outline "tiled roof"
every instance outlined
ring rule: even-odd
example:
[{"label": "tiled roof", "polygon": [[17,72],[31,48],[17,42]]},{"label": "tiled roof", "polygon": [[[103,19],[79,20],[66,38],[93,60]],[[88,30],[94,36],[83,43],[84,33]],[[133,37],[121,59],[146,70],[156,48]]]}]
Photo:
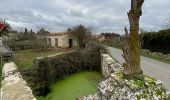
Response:
[{"label": "tiled roof", "polygon": [[56,33],[51,33],[47,35],[49,36],[53,36],[62,35],[69,34],[66,32],[54,32]]}]

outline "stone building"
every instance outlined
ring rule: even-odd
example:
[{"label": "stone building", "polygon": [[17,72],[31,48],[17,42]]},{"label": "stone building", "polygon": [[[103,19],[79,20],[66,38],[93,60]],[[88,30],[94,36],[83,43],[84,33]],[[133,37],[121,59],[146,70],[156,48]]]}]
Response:
[{"label": "stone building", "polygon": [[9,41],[18,40],[19,39],[18,34],[19,33],[9,33],[6,35],[2,35],[2,40],[5,41]]},{"label": "stone building", "polygon": [[47,45],[50,46],[58,48],[72,48],[77,46],[77,43],[74,37],[70,34],[66,32],[55,32],[57,33],[52,33],[45,36],[47,41]]}]

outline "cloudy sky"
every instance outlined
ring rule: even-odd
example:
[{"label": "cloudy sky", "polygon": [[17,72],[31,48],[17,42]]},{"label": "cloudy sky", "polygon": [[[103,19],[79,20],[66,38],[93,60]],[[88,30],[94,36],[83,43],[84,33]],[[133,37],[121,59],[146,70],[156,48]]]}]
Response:
[{"label": "cloudy sky", "polygon": [[[123,33],[123,30],[125,26],[129,27],[128,23],[127,12],[130,8],[130,0],[0,0],[0,18],[5,18],[11,25],[14,29],[16,29],[20,30],[25,27],[31,28],[35,30],[39,27],[38,26],[47,28],[51,31],[64,31],[69,27],[81,24],[88,26],[93,27],[94,32],[117,32],[121,34]],[[160,29],[163,22],[164,21],[169,17],[170,17],[170,0],[145,0],[145,2],[143,8],[143,16],[141,17],[140,24],[141,29],[150,30],[155,30]]]}]

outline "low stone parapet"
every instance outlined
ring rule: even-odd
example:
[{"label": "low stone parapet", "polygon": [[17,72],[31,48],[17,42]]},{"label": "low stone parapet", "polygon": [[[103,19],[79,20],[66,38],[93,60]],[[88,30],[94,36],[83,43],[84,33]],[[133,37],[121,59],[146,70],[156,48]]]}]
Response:
[{"label": "low stone parapet", "polygon": [[3,79],[2,83],[0,96],[0,100],[36,100],[36,99],[32,93],[32,91],[28,85],[27,84],[25,80],[23,80],[21,75],[17,68],[16,64],[13,62],[9,62],[11,63],[6,63],[3,65],[2,74]]},{"label": "low stone parapet", "polygon": [[141,54],[144,55],[149,56],[158,57],[165,60],[170,60],[170,54],[165,54],[156,52],[152,52],[149,50],[142,49]]},{"label": "low stone parapet", "polygon": [[102,55],[101,53],[101,61],[102,73],[105,78],[111,74],[109,73],[113,73],[124,68],[121,67],[121,64],[120,64],[115,60],[112,58],[107,54],[103,53]]},{"label": "low stone parapet", "polygon": [[95,94],[90,94],[92,95],[84,96],[77,99],[80,100],[168,100],[169,94],[169,93],[164,87],[161,81],[157,80],[145,75],[143,75],[141,79],[129,79],[128,77],[124,77],[123,72],[123,67],[117,62],[107,54],[102,54],[102,72],[105,78],[99,83],[97,91]]}]

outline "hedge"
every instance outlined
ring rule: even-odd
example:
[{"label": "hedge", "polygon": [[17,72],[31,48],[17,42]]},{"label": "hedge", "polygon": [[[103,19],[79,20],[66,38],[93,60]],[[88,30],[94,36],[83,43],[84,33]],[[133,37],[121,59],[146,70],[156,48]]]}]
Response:
[{"label": "hedge", "polygon": [[145,49],[151,50],[153,52],[158,52],[166,54],[169,54],[170,52],[170,29],[166,30],[162,30],[158,32],[148,32],[142,33],[142,48]]},{"label": "hedge", "polygon": [[55,82],[68,76],[73,73],[84,71],[100,71],[101,66],[101,62],[100,53],[101,48],[99,46],[94,48],[78,51],[77,51],[66,54],[56,56],[52,57],[47,57],[37,60],[34,61],[35,73],[36,73],[35,82],[34,90],[33,90],[36,95],[41,96],[47,94],[46,91],[49,90],[49,86]]},{"label": "hedge", "polygon": [[47,48],[49,48],[49,46],[46,46],[48,45],[40,40],[30,41],[32,40],[22,40],[18,41],[12,40],[14,41],[4,41],[4,44],[9,46],[11,49],[15,51],[15,50],[19,50],[32,49]]}]

